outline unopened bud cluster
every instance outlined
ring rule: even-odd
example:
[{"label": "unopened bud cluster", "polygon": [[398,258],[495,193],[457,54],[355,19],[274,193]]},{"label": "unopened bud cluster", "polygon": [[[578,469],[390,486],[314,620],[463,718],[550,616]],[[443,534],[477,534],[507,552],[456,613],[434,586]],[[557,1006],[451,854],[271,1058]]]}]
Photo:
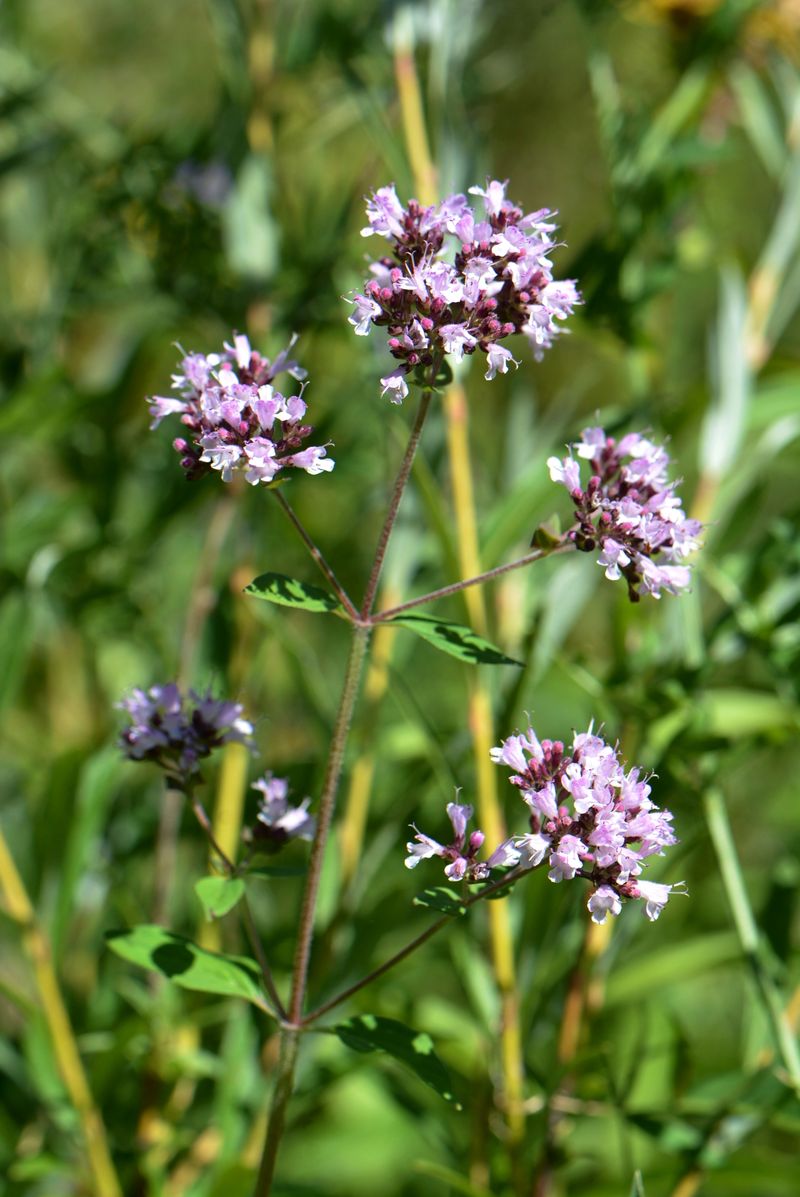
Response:
[{"label": "unopened bud cluster", "polygon": [[153,429],[168,415],[177,414],[188,432],[173,442],[187,477],[194,480],[212,470],[219,472],[224,482],[230,482],[235,472],[243,472],[248,484],[270,483],[280,471],[294,466],[314,475],[334,469],[334,461],[327,457],[327,446],[302,446],[314,429],[304,422],[307,406],[301,395],[285,397],[272,383],[281,372],[303,381],[307,372],[289,357],[294,341],[271,362],[251,348],[247,336],[239,335],[219,354],[189,354],[182,359],[180,371],[172,376],[173,388],[180,393],[181,398],[156,396],[149,400]]},{"label": "unopened bud cluster", "polygon": [[478,829],[467,835],[467,825],[474,811],[471,806],[451,802],[445,807],[452,826],[454,835],[451,844],[444,845],[415,829],[415,839],[406,845],[409,854],[405,861],[406,867],[413,868],[422,860],[436,856],[448,861],[444,873],[452,882],[465,879],[469,882],[486,880],[494,868],[516,863],[519,857],[509,841],[501,845],[484,862],[476,859],[485,839],[484,833]]},{"label": "unopened bud cluster", "polygon": [[662,590],[675,595],[689,588],[692,572],[684,560],[698,548],[702,524],[686,517],[673,483],[666,476],[670,461],[666,450],[637,433],[627,435],[618,442],[599,427],[585,428],[580,442],[572,446],[580,459],[588,460],[591,476],[586,486],[582,488],[579,462],[570,455],[562,460],[554,456],[547,460],[551,478],[565,486],[575,506],[576,524],[567,534],[578,550],[590,552],[600,549],[598,563],[604,566],[607,579],[625,578],[630,600],[636,602],[644,595],[660,598]]},{"label": "unopened bud cluster", "polygon": [[367,203],[368,224],[361,235],[381,235],[391,242],[391,253],[370,264],[372,277],[352,301],[355,310],[349,319],[358,335],[367,335],[373,324],[387,329],[389,350],[400,365],[382,379],[383,393],[399,404],[408,393],[407,375],[418,368],[436,368],[447,355],[458,361],[478,350],[486,355],[487,380],[507,371],[514,357],[502,342],[519,332],[529,339],[538,358],[562,330],[556,321],[565,319],[580,300],[573,280],[554,281],[549,256],[555,248],[553,214],[548,208],[526,214],[505,197],[506,182],[490,181],[485,188],[471,187],[470,194],[482,197],[484,212],[475,211],[464,194],[450,195],[437,206],[425,207],[413,199],[403,208],[393,186],[380,188]]}]

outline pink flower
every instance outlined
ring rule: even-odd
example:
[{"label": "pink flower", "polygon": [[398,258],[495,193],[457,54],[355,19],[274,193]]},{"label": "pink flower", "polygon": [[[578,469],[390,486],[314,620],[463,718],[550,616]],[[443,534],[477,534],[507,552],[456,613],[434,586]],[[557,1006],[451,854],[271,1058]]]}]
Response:
[{"label": "pink flower", "polygon": [[608,915],[617,916],[621,911],[621,901],[617,893],[610,886],[601,886],[592,893],[587,903],[587,907],[591,913],[592,921],[597,924],[604,924]]},{"label": "pink flower", "polygon": [[[194,480],[211,471],[219,472],[224,482],[230,482],[235,472],[242,471],[250,484],[270,484],[281,470],[299,468],[312,475],[330,471],[335,463],[327,457],[327,446],[302,446],[314,429],[303,422],[308,408],[301,395],[284,396],[271,384],[280,372],[301,381],[307,373],[289,354],[297,338],[271,362],[252,349],[247,336],[236,334],[231,345],[225,344],[223,354],[188,354],[182,360],[181,371],[173,376],[173,385],[183,397],[174,400],[158,396],[149,399],[154,428],[166,416],[180,413],[184,434],[173,442],[187,477]],[[369,321],[369,311],[361,316]]]},{"label": "pink flower", "polygon": [[581,487],[579,463],[570,455],[562,461],[552,456],[547,462],[552,480],[565,484],[575,505],[575,524],[567,534],[579,550],[589,552],[601,548],[597,559],[609,580],[625,579],[630,600],[637,601],[646,594],[658,599],[663,591],[677,595],[690,587],[691,571],[685,560],[699,548],[700,522],[686,517],[674,485],[668,479],[669,457],[664,449],[637,433],[623,437],[618,443],[597,426],[585,429],[574,448],[579,458],[588,461],[591,474],[585,489]]},{"label": "pink flower", "polygon": [[533,868],[548,858],[550,880],[557,883],[581,876],[593,885],[588,907],[596,923],[620,912],[622,899],[645,897],[651,902],[649,917],[657,917],[656,905],[670,887],[637,880],[650,857],[657,855],[676,842],[670,812],[657,808],[650,798],[651,788],[638,769],[626,770],[617,750],[592,730],[574,734],[570,750],[559,741],[539,740],[533,730],[512,736],[491,751],[492,761],[513,770],[510,779],[528,808],[530,833],[511,837],[522,863]]},{"label": "pink flower", "polygon": [[[553,215],[546,208],[527,215],[506,198],[506,183],[490,179],[484,187],[472,187],[470,193],[483,199],[478,212],[464,195],[447,196],[438,207],[424,207],[412,199],[404,208],[393,186],[379,189],[367,202],[368,225],[361,230],[364,237],[374,233],[389,241],[391,255],[370,264],[370,279],[352,301],[355,308],[349,319],[357,335],[366,335],[374,324],[388,328],[388,347],[405,375],[421,366],[423,371],[437,369],[447,354],[459,361],[479,348],[487,357],[487,381],[517,363],[503,341],[520,332],[530,338],[539,357],[561,331],[561,323],[581,300],[572,280],[554,281],[549,256],[557,246],[551,235],[556,226],[545,218]],[[394,403],[404,398],[400,388],[382,386]],[[423,328],[424,340],[410,332],[415,324]],[[456,239],[448,254],[447,238]]]}]

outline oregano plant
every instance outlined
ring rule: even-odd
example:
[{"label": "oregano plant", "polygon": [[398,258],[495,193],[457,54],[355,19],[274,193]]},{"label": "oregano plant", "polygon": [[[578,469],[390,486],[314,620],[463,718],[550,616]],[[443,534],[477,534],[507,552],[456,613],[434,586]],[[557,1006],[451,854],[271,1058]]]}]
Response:
[{"label": "oregano plant", "polygon": [[[455,794],[431,834],[413,827],[405,844],[405,865],[426,888],[408,887],[408,902],[433,916],[425,929],[344,990],[320,1002],[308,985],[321,878],[346,759],[348,739],[375,628],[388,625],[415,634],[433,649],[471,666],[516,670],[520,664],[472,628],[434,614],[435,602],[550,557],[580,552],[595,558],[609,580],[623,579],[633,603],[687,590],[702,526],[684,515],[665,449],[639,430],[615,439],[599,427],[587,427],[562,458],[549,459],[550,478],[567,489],[574,513],[564,532],[538,530],[525,556],[384,609],[378,604],[379,583],[400,507],[431,407],[465,358],[482,357],[486,382],[521,366],[514,349],[526,339],[538,359],[561,333],[580,297],[575,281],[554,279],[551,258],[558,247],[552,211],[525,212],[506,197],[506,183],[492,180],[433,205],[402,204],[393,186],[379,188],[368,200],[364,236],[382,239],[362,291],[348,298],[351,325],[358,336],[384,332],[393,364],[380,379],[382,395],[398,405],[413,395],[417,408],[361,596],[352,597],[289,503],[284,482],[333,472],[331,445],[315,443],[306,400],[307,373],[294,357],[295,340],[271,362],[238,333],[219,352],[185,354],[173,379],[173,394],[150,399],[154,428],[169,417],[182,425],[174,442],[185,476],[194,483],[217,473],[224,484],[241,475],[280,506],[322,579],[286,577],[277,559],[245,588],[252,599],[349,623],[350,647],[322,783],[317,793],[295,799],[286,780],[259,769],[257,814],[235,854],[225,850],[216,839],[204,792],[204,763],[224,744],[237,742],[256,754],[255,715],[235,702],[182,689],[173,682],[135,690],[119,702],[127,720],[119,742],[127,757],[159,767],[169,788],[182,794],[208,840],[215,873],[196,881],[196,895],[208,919],[240,918],[251,950],[246,957],[215,952],[157,925],[144,925],[111,934],[108,943],[119,956],[184,987],[249,1002],[281,1035],[255,1195],[271,1194],[294,1091],[298,1056],[309,1033],[330,1033],[355,1053],[387,1052],[446,1100],[458,1106],[458,1094],[428,1032],[378,1012],[347,1014],[348,1001],[483,902],[504,899],[518,886],[573,881],[583,888],[590,920],[600,925],[632,901],[654,922],[683,883],[648,879],[648,865],[677,842],[671,814],[655,803],[653,779],[624,760],[612,728],[564,729],[564,740],[540,739],[531,725],[506,735],[490,756],[517,796],[510,833],[493,843],[474,824],[469,794]],[[277,983],[268,929],[259,926],[247,898],[251,881],[278,885],[282,876],[299,874],[303,885],[288,988]],[[292,840],[309,844],[306,865],[282,865],[280,853]],[[307,485],[336,486],[336,473]],[[566,507],[554,489],[554,508],[561,515]],[[397,867],[403,863],[403,839],[397,843]]]}]

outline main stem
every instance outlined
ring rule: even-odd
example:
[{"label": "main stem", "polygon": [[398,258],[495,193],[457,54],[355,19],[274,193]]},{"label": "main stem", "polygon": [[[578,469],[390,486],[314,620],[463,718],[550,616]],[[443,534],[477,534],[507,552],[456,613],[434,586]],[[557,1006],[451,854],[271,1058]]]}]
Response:
[{"label": "main stem", "polygon": [[310,857],[308,877],[304,894],[295,953],[287,1024],[282,1028],[280,1053],[264,1148],[255,1190],[254,1197],[267,1197],[271,1190],[278,1150],[283,1133],[288,1105],[292,1092],[299,1042],[299,1026],[302,1016],[314,926],[315,911],[325,852],[344,756],[347,737],[356,701],[370,632],[368,627],[354,625],[352,644],[333,734],[317,819],[317,826]]},{"label": "main stem", "polygon": [[[317,819],[317,827],[311,851],[308,876],[301,910],[287,1019],[281,1030],[281,1044],[275,1086],[271,1103],[265,1143],[253,1197],[268,1197],[271,1191],[278,1151],[284,1129],[288,1104],[292,1095],[303,1013],[317,899],[327,841],[343,764],[347,739],[358,694],[371,631],[370,624],[353,621],[353,638],[333,734]],[[412,465],[432,396],[432,388],[423,392],[417,414],[393,489],[387,515],[382,528],[361,611],[361,618],[367,620],[370,615],[389,541]]]},{"label": "main stem", "polygon": [[300,1022],[305,994],[316,904],[325,850],[343,763],[345,747],[359,688],[370,631],[369,627],[354,627],[352,644],[331,744],[330,754],[317,817],[317,826],[310,857],[308,877],[301,912],[297,946],[295,952],[289,1008],[289,1021],[296,1024]]},{"label": "main stem", "polygon": [[[395,482],[388,511],[380,536],[373,565],[367,585],[361,611],[362,619],[368,619],[371,613],[391,533],[395,523],[401,499],[409,476],[432,396],[432,389],[425,389],[422,394],[417,414],[402,463]],[[431,371],[435,374],[436,366]]]}]

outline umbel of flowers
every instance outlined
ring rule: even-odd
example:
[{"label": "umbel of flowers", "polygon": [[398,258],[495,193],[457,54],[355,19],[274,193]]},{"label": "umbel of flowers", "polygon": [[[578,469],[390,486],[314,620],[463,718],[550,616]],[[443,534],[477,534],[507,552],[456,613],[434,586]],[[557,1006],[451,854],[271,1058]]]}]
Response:
[{"label": "umbel of flowers", "polygon": [[579,462],[570,454],[564,460],[552,456],[548,461],[551,478],[565,486],[575,506],[576,524],[567,534],[577,549],[588,552],[600,549],[599,561],[609,579],[626,578],[630,600],[638,601],[643,594],[659,598],[662,590],[675,594],[688,588],[692,575],[685,559],[698,548],[702,524],[685,516],[675,483],[668,480],[667,472],[670,460],[666,450],[636,432],[617,441],[598,427],[584,429],[581,441],[572,446],[579,459],[588,460],[591,475],[586,486],[582,487]]},{"label": "umbel of flowers", "polygon": [[388,347],[399,366],[381,379],[384,394],[398,404],[408,393],[407,375],[417,368],[435,367],[448,355],[456,360],[480,350],[486,356],[487,380],[517,364],[504,342],[517,333],[528,337],[538,358],[562,330],[557,321],[565,319],[580,300],[573,280],[554,281],[549,254],[559,245],[552,235],[556,229],[549,208],[527,214],[505,197],[506,184],[495,180],[468,190],[482,200],[482,212],[475,209],[464,194],[450,195],[437,206],[423,207],[413,199],[404,208],[393,186],[381,187],[367,203],[368,224],[361,232],[365,236],[376,234],[389,240],[391,252],[370,264],[371,278],[353,300],[354,310],[349,319],[358,335],[367,335],[373,325],[387,329]]},{"label": "umbel of flowers", "polygon": [[188,479],[196,479],[211,470],[218,471],[226,483],[240,470],[250,484],[270,483],[280,471],[293,467],[314,475],[334,469],[334,461],[327,457],[327,446],[313,445],[302,447],[314,428],[303,422],[308,408],[301,395],[285,396],[273,386],[273,380],[283,372],[302,382],[307,372],[289,357],[294,341],[271,362],[253,349],[245,335],[236,335],[232,345],[225,344],[222,354],[190,354],[183,357],[179,371],[171,377],[180,398],[156,396],[149,399],[153,429],[168,415],[178,414],[187,434],[173,441]]},{"label": "umbel of flowers", "polygon": [[646,917],[657,919],[670,895],[681,886],[639,880],[648,859],[675,843],[671,812],[659,809],[650,798],[651,786],[636,767],[626,771],[615,748],[591,730],[575,734],[570,750],[560,741],[539,740],[530,727],[526,734],[514,734],[491,751],[493,761],[514,770],[509,780],[517,788],[528,810],[529,831],[506,840],[484,863],[475,859],[485,837],[477,830],[467,840],[465,828],[472,808],[450,804],[447,809],[456,835],[452,844],[443,845],[419,832],[408,846],[407,867],[415,867],[421,859],[438,856],[449,861],[444,871],[450,880],[486,880],[494,869],[510,865],[532,870],[547,861],[549,879],[555,883],[580,877],[592,886],[587,905],[594,922],[603,923],[608,914],[619,915],[623,899],[643,899]]}]

